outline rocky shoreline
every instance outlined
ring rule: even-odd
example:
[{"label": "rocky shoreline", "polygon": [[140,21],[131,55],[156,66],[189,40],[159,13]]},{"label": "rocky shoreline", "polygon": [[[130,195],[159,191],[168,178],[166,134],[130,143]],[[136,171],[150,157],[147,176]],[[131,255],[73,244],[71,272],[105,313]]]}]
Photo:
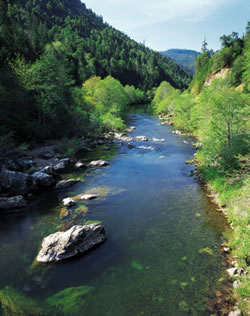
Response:
[{"label": "rocky shoreline", "polygon": [[[84,141],[79,141],[79,145],[75,150],[74,158],[70,158],[65,155],[56,153],[56,149],[61,143],[57,141],[51,144],[36,147],[32,150],[28,150],[19,157],[15,159],[7,159],[3,162],[0,162],[0,212],[17,212],[44,191],[54,189],[59,190],[68,188],[79,181],[73,179],[67,180],[63,180],[62,174],[71,169],[104,167],[110,164],[104,160],[90,161],[88,162],[84,159],[77,160],[76,156],[83,156],[88,153],[94,151],[97,146],[102,146],[103,150],[108,151],[112,148],[109,146],[114,144],[119,145],[126,143],[130,149],[135,147],[130,142],[134,139],[128,136],[124,133],[110,133],[98,140],[88,139]],[[129,133],[136,129],[132,126],[125,131]]]}]

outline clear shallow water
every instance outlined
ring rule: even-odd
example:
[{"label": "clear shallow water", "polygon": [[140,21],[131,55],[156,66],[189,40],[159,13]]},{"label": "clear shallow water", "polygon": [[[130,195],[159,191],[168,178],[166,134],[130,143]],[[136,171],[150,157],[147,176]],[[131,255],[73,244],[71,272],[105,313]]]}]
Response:
[{"label": "clear shallow water", "polygon": [[[58,195],[54,192],[47,194],[42,201],[35,202],[19,214],[0,216],[0,290],[8,285],[37,300],[48,311],[49,315],[129,316],[176,315],[208,315],[212,314],[206,305],[207,297],[212,297],[216,289],[221,286],[224,275],[225,265],[219,249],[226,223],[224,218],[218,213],[205,195],[199,183],[189,175],[193,167],[183,162],[192,159],[194,152],[191,144],[192,138],[175,136],[167,126],[161,126],[159,120],[146,114],[131,115],[131,124],[138,128],[130,136],[144,135],[150,138],[165,139],[164,142],[151,141],[145,142],[134,142],[137,147],[130,150],[124,146],[110,153],[98,151],[99,158],[113,155],[109,167],[89,171],[77,171],[67,175],[82,178],[83,182]],[[52,265],[32,265],[44,237],[58,230],[61,225],[73,220],[78,224],[83,224],[87,220],[99,220],[104,224],[108,239],[103,245],[86,255]],[[72,209],[70,216],[64,220],[60,218],[60,200],[65,197],[74,196],[101,185],[103,192],[108,193],[104,198],[86,203],[89,212],[86,216],[76,211],[79,205]],[[45,299],[65,289],[84,285],[93,287],[89,293],[84,295],[68,311],[50,312],[45,303]]]}]

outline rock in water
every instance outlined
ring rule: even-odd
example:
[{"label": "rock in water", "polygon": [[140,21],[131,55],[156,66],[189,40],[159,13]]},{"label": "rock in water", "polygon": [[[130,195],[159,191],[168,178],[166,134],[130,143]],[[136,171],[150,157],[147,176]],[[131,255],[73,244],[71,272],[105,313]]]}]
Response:
[{"label": "rock in water", "polygon": [[4,198],[0,198],[0,209],[5,209],[20,208],[24,207],[28,204],[27,203],[23,196],[19,195],[20,196],[16,196],[8,198],[2,197]]},{"label": "rock in water", "polygon": [[85,201],[89,200],[92,200],[97,198],[100,196],[97,194],[87,194],[80,196],[80,200],[87,200]]},{"label": "rock in water", "polygon": [[73,198],[64,198],[66,199],[62,199],[64,200],[62,201],[64,206],[67,207],[71,207],[75,205],[75,202],[71,199]]},{"label": "rock in water", "polygon": [[45,238],[42,243],[41,249],[37,257],[37,262],[49,262],[58,261],[72,257],[85,252],[98,245],[106,240],[104,226],[99,224],[89,224],[91,225],[82,226],[76,225],[72,227],[66,232],[59,232],[50,235]]},{"label": "rock in water", "polygon": [[56,188],[57,190],[66,189],[74,185],[75,184],[81,182],[78,180],[71,179],[67,180],[62,180],[57,183]]},{"label": "rock in water", "polygon": [[102,160],[96,160],[98,161],[94,161],[90,162],[88,166],[91,167],[101,167],[109,165],[110,164],[106,161]]},{"label": "rock in water", "polygon": [[144,136],[136,136],[136,140],[141,141],[148,141],[148,137]]}]

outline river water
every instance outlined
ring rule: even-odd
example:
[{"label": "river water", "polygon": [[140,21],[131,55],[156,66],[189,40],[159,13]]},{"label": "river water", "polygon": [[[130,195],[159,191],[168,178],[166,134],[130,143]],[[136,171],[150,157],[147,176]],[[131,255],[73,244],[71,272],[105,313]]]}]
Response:
[{"label": "river water", "polygon": [[[145,114],[132,114],[129,124],[137,126],[131,137],[142,135],[149,137],[149,142],[134,141],[135,148],[129,149],[124,145],[107,152],[100,147],[97,153],[91,154],[87,159],[100,158],[107,158],[111,161],[108,167],[84,171],[75,171],[64,176],[80,178],[83,182],[59,194],[52,192],[45,195],[42,200],[33,203],[20,213],[0,216],[0,289],[10,286],[25,295],[37,301],[47,310],[49,315],[123,316],[211,315],[207,301],[224,282],[225,276],[225,263],[219,250],[226,224],[225,220],[215,209],[206,196],[199,182],[189,175],[194,166],[184,164],[192,158],[195,151],[190,137],[174,135],[169,127],[160,125],[160,121],[155,117]],[[106,228],[107,242],[88,254],[52,265],[36,265],[34,261],[43,238],[73,221],[78,224],[82,224],[86,221],[101,221]],[[97,187],[102,193],[102,198],[84,203],[88,208],[88,214],[84,214],[77,206],[72,208],[68,217],[63,220],[60,216],[60,200],[65,197],[74,196]],[[67,288],[64,301],[53,313],[46,305],[47,298]],[[87,286],[86,291],[79,296],[73,295],[74,287]],[[152,137],[165,141],[152,141]]]}]

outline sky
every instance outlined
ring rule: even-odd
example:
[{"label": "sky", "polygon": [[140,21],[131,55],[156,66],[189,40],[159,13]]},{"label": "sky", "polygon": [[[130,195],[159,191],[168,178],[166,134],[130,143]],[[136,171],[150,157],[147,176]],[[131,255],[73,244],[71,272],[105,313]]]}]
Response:
[{"label": "sky", "polygon": [[158,51],[163,51],[173,48],[183,48],[201,51],[202,41],[206,38],[209,49],[217,50],[221,48],[219,38],[225,34],[230,34],[234,31],[242,35],[250,18],[250,0],[83,0],[87,7],[91,9],[99,15],[103,16],[104,21],[123,32],[133,39],[141,43],[145,41],[146,46]]}]

